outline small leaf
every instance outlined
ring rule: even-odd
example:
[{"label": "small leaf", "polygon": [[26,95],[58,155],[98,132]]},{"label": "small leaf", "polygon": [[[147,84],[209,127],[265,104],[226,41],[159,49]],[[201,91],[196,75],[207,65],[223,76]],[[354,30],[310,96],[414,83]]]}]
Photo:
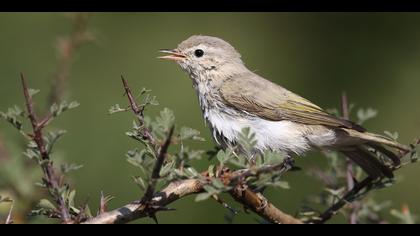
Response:
[{"label": "small leaf", "polygon": [[112,106],[111,107],[108,112],[110,114],[114,114],[120,112],[125,112],[129,110],[128,108],[122,109],[124,108],[121,108],[119,104],[116,104]]},{"label": "small leaf", "polygon": [[399,136],[398,132],[396,132],[384,131],[385,135],[386,135],[391,138],[391,139],[396,140],[400,137]]},{"label": "small leaf", "polygon": [[378,111],[371,108],[366,108],[368,109],[359,109],[357,113],[358,120],[358,124],[362,124],[368,120],[373,118],[377,116],[378,112]]},{"label": "small leaf", "polygon": [[72,171],[75,171],[83,167],[83,165],[73,164],[75,163],[70,164],[64,163],[65,164],[61,164],[61,171],[64,173],[68,173]]},{"label": "small leaf", "polygon": [[189,167],[184,170],[184,171],[187,176],[191,178],[195,178],[199,176],[199,174],[194,168],[190,167]]},{"label": "small leaf", "polygon": [[195,201],[197,202],[206,200],[212,196],[213,195],[206,192],[205,193],[201,193],[196,196]]},{"label": "small leaf", "polygon": [[225,186],[220,179],[216,178],[214,178],[210,181],[212,181],[212,185],[217,189],[224,189],[225,187]]},{"label": "small leaf", "polygon": [[163,132],[168,132],[173,125],[175,121],[175,117],[173,111],[167,108],[165,108],[160,112],[160,116],[156,118],[156,121],[158,125],[162,128]]},{"label": "small leaf", "polygon": [[44,209],[52,210],[56,210],[57,209],[54,204],[49,201],[50,200],[45,199],[41,199],[39,203],[38,202],[38,207]]},{"label": "small leaf", "polygon": [[210,165],[208,168],[208,171],[209,177],[214,177],[214,168],[215,166],[214,165]]},{"label": "small leaf", "polygon": [[199,136],[200,134],[201,133],[197,130],[187,127],[182,127],[180,131],[180,138],[181,140],[185,140],[190,139],[200,141],[205,141],[205,139]]},{"label": "small leaf", "polygon": [[30,89],[32,88],[28,89],[29,95],[31,97],[39,93],[41,91],[37,89]]},{"label": "small leaf", "polygon": [[76,190],[72,190],[68,195],[67,200],[69,206],[71,206],[71,207],[75,205],[74,202],[74,201],[76,194]]}]

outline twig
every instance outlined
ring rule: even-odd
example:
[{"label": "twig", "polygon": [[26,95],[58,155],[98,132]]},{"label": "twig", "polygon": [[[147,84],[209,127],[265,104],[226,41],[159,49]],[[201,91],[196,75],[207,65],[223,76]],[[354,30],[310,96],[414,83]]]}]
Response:
[{"label": "twig", "polygon": [[40,123],[34,110],[34,106],[32,97],[29,93],[29,89],[22,73],[21,76],[21,80],[26,104],[26,108],[28,113],[28,118],[31,123],[33,131],[32,139],[36,144],[43,162],[41,165],[42,170],[44,174],[44,181],[46,185],[50,191],[50,195],[54,198],[59,207],[60,212],[60,216],[63,223],[71,223],[71,217],[65,201],[60,192],[60,178],[56,175],[44,142],[42,129],[46,123],[47,118],[42,119]]},{"label": "twig", "polygon": [[138,120],[140,128],[142,129],[143,137],[144,139],[149,141],[152,145],[155,148],[159,146],[155,140],[151,132],[148,128],[144,126],[144,117],[143,110],[144,112],[144,107],[140,107],[137,103],[129,87],[127,82],[123,76],[121,76],[121,78],[124,88],[126,96],[127,95],[130,105],[131,108],[133,112],[136,116]]},{"label": "twig", "polygon": [[172,138],[174,130],[174,126],[172,126],[169,132],[165,141],[161,147],[157,158],[151,175],[151,179],[150,183],[147,188],[143,198],[142,201],[146,203],[152,198],[154,193],[157,182],[160,177],[160,171],[161,169],[167,154],[168,149],[171,143]]},{"label": "twig", "polygon": [[353,199],[352,198],[356,195],[362,190],[372,184],[373,180],[370,176],[364,179],[360,182],[355,184],[351,191],[347,192],[341,199],[319,216],[319,218],[308,223],[315,223],[319,224],[324,223],[330,219],[335,215],[336,215],[338,211],[348,203],[352,201]]}]

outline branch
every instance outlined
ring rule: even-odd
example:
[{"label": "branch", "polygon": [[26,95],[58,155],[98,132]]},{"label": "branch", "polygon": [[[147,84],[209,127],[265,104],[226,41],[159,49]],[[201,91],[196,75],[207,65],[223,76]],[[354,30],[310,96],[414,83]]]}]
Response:
[{"label": "branch", "polygon": [[28,113],[28,118],[31,123],[33,131],[32,139],[36,144],[40,154],[43,163],[40,164],[44,175],[44,182],[50,191],[50,195],[54,198],[59,207],[60,212],[60,216],[63,223],[71,223],[71,217],[65,201],[60,192],[60,178],[56,174],[51,161],[44,142],[42,129],[43,129],[45,124],[48,122],[46,118],[40,121],[39,122],[36,114],[34,110],[34,106],[32,97],[29,92],[29,89],[22,73],[21,76],[21,80],[26,104],[26,108]]},{"label": "branch", "polygon": [[356,195],[365,188],[371,185],[374,179],[373,179],[369,176],[364,179],[353,187],[351,191],[347,192],[341,199],[332,206],[319,216],[319,219],[314,220],[308,223],[313,223],[320,224],[324,223],[329,220],[335,215],[336,215],[338,211],[348,203],[352,201],[354,196]]},{"label": "branch", "polygon": [[151,181],[147,188],[143,198],[142,201],[146,204],[153,196],[157,182],[157,181],[160,177],[160,171],[164,162],[169,146],[170,146],[174,130],[174,126],[172,126],[167,137],[165,141],[160,149],[159,154],[158,156],[151,175]]},{"label": "branch", "polygon": [[231,196],[238,202],[242,204],[266,220],[272,223],[279,224],[303,224],[303,222],[296,218],[283,212],[268,201],[263,195],[259,193],[255,193],[245,186],[238,185],[230,192]]},{"label": "branch", "polygon": [[173,182],[161,191],[154,194],[152,198],[147,205],[152,207],[146,207],[142,201],[138,202],[134,202],[112,211],[105,213],[101,214],[98,216],[90,219],[82,224],[120,224],[127,223],[140,218],[148,217],[158,211],[165,210],[167,205],[175,201],[191,194],[199,193],[203,191],[203,185],[200,180],[194,179],[188,179]]},{"label": "branch", "polygon": [[139,125],[141,127],[144,138],[144,139],[149,141],[152,145],[155,148],[159,146],[155,140],[153,136],[151,131],[146,127],[144,127],[144,116],[143,111],[144,113],[144,107],[139,106],[136,101],[129,87],[127,82],[123,76],[121,76],[121,78],[124,88],[126,96],[127,95],[130,105],[131,109],[138,119]]},{"label": "branch", "polygon": [[238,202],[245,206],[266,220],[271,223],[280,224],[303,224],[302,221],[292,216],[285,213],[272,204],[260,193],[256,193],[248,188],[246,185],[241,183],[244,180],[249,177],[257,177],[262,174],[271,172],[275,171],[281,174],[287,172],[291,167],[290,163],[286,160],[279,164],[271,166],[263,167],[256,170],[242,170],[231,173],[228,172],[223,174],[221,177],[226,185],[235,186],[231,192],[230,190],[230,195]]}]

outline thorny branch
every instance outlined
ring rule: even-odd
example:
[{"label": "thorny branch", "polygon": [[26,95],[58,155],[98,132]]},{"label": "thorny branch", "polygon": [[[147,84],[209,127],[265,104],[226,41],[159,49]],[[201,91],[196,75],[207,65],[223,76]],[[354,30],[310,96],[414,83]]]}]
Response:
[{"label": "thorny branch", "polygon": [[165,160],[168,149],[170,145],[174,130],[174,126],[172,126],[167,137],[165,141],[160,149],[155,165],[152,172],[151,179],[152,177],[151,182],[146,190],[145,194],[142,200],[144,202],[148,202],[153,196],[157,182],[157,181],[160,177],[160,171]]},{"label": "thorny branch", "polygon": [[131,109],[136,116],[138,120],[143,136],[144,139],[149,141],[152,145],[155,149],[158,145],[155,140],[151,132],[148,128],[144,126],[144,111],[145,107],[143,106],[139,106],[136,101],[129,87],[127,82],[123,76],[121,76],[121,78],[124,88],[126,96],[127,95],[130,105]]},{"label": "thorny branch", "polygon": [[56,173],[49,155],[47,151],[43,136],[43,130],[44,126],[50,119],[52,115],[48,115],[44,118],[39,121],[34,108],[34,103],[25,79],[22,73],[21,75],[21,80],[26,104],[26,108],[28,113],[28,118],[31,122],[33,133],[31,136],[33,140],[36,144],[43,162],[41,166],[44,176],[43,180],[49,190],[50,194],[55,200],[59,207],[60,213],[60,217],[63,223],[71,223],[71,217],[65,201],[60,192],[60,177]]}]

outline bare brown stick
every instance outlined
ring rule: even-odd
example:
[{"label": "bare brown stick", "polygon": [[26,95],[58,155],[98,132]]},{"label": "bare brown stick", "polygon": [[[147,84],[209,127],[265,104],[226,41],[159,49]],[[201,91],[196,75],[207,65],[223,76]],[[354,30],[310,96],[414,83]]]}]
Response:
[{"label": "bare brown stick", "polygon": [[46,185],[49,190],[50,194],[54,199],[58,205],[60,212],[60,216],[63,223],[71,223],[71,217],[65,201],[60,193],[60,177],[56,175],[55,170],[53,166],[46,148],[43,137],[43,132],[42,130],[44,126],[48,121],[46,121],[49,116],[47,116],[39,122],[36,113],[34,109],[34,105],[32,97],[29,93],[29,89],[22,73],[21,76],[21,80],[26,104],[26,108],[28,113],[28,118],[31,123],[33,131],[32,139],[36,144],[43,162],[41,165],[42,170],[44,174],[44,181]]},{"label": "bare brown stick", "polygon": [[198,193],[203,191],[203,185],[200,180],[194,179],[189,179],[172,182],[166,188],[154,194],[152,199],[149,201],[148,205],[154,207],[145,207],[145,203],[137,201],[126,205],[122,207],[112,211],[107,212],[91,219],[87,220],[84,224],[121,224],[130,222],[140,218],[148,217],[152,212],[150,211],[157,211],[164,210],[167,205],[175,201],[191,194]]},{"label": "bare brown stick", "polygon": [[[199,193],[203,191],[203,182],[197,179],[186,179],[172,182],[165,188],[159,192],[155,193],[148,204],[141,201],[136,201],[115,210],[101,214],[96,217],[87,220],[84,224],[118,224],[127,223],[141,218],[148,217],[158,211],[167,209],[167,205],[188,195]],[[231,193],[232,197],[238,202],[242,204],[271,223],[294,224],[302,224],[303,222],[296,218],[283,212],[267,201],[263,195],[254,192],[248,189],[237,187]]]},{"label": "bare brown stick", "polygon": [[153,196],[157,182],[160,177],[160,172],[163,164],[166,157],[169,146],[170,146],[174,130],[174,126],[172,126],[167,137],[165,141],[161,147],[152,172],[151,177],[151,181],[147,188],[143,198],[142,201],[144,202],[148,202]]},{"label": "bare brown stick", "polygon": [[266,220],[272,223],[279,224],[303,224],[302,221],[292,216],[287,214],[280,210],[268,201],[262,194],[256,193],[252,191],[246,187],[239,185],[231,191],[231,196],[238,202],[242,204]]},{"label": "bare brown stick", "polygon": [[69,79],[70,71],[75,54],[80,47],[85,44],[94,40],[93,36],[88,30],[88,21],[91,13],[75,13],[73,17],[73,21],[72,30],[69,36],[59,38],[57,47],[58,57],[58,65],[54,75],[52,79],[52,83],[48,101],[49,105],[55,103],[59,103],[63,96],[65,92],[66,82]]}]

